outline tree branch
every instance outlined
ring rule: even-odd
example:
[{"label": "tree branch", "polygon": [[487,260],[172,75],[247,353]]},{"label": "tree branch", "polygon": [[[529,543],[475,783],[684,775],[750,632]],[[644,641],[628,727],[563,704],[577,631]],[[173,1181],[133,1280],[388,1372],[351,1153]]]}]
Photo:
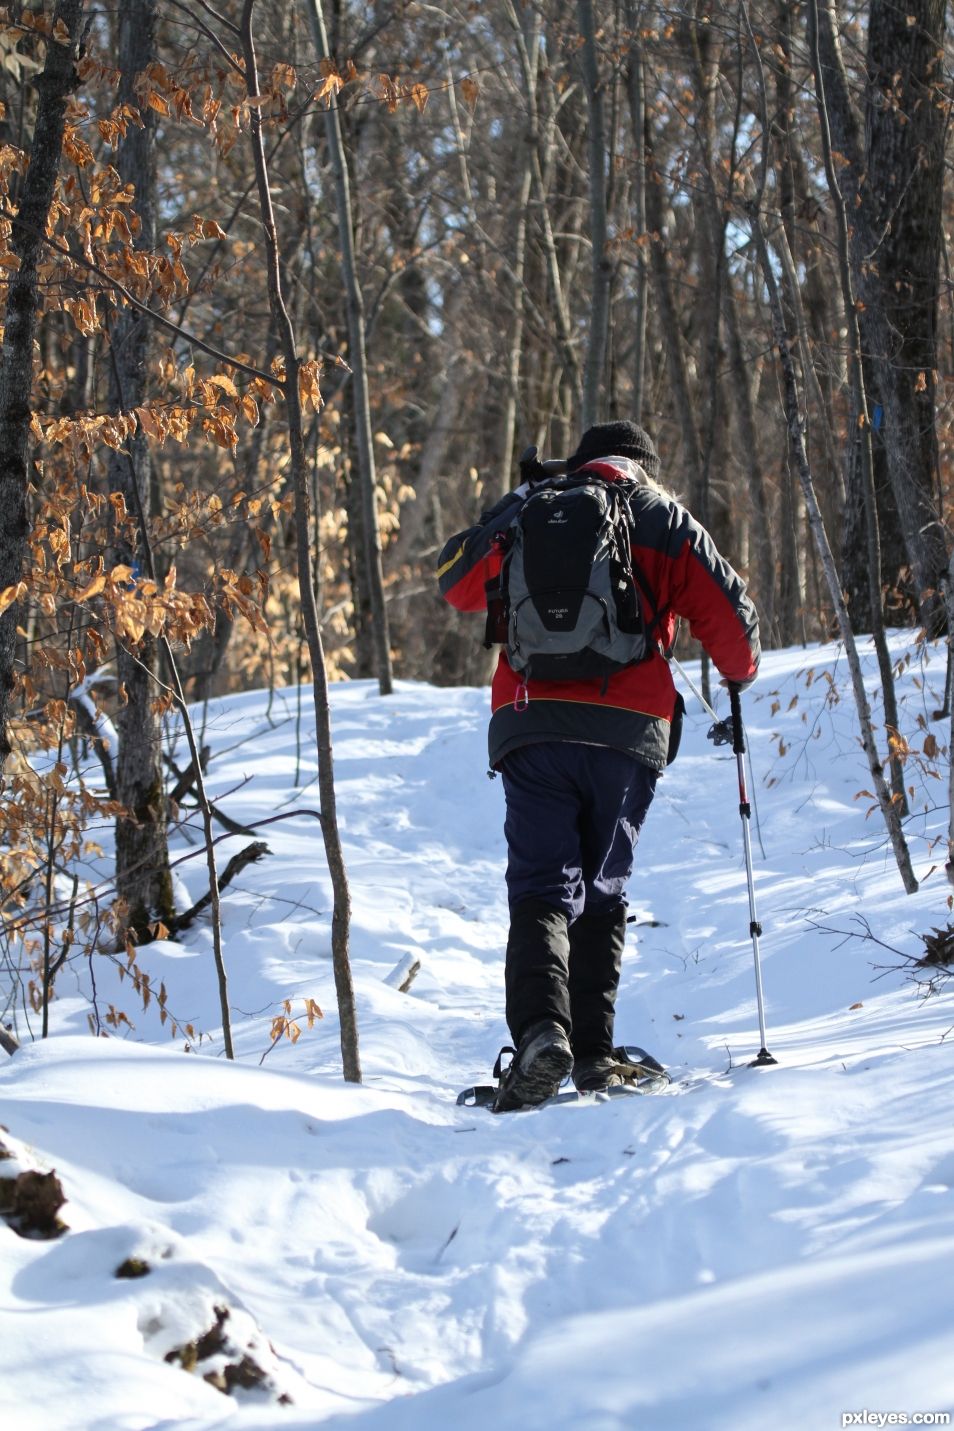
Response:
[{"label": "tree branch", "polygon": [[[182,327],[135,297],[119,280],[114,278],[92,260],[70,251],[58,243],[55,237],[41,232],[41,238],[53,251],[95,274],[133,308],[185,341],[228,366],[267,383],[281,390],[285,388],[285,381],[252,365],[228,355]],[[4,206],[0,206],[0,216],[9,219],[17,226],[34,234],[39,232],[18,218],[15,213]]]},{"label": "tree branch", "polygon": [[[271,853],[264,841],[255,841],[230,859],[223,872],[218,878],[218,894],[245,868]],[[174,935],[191,926],[199,915],[213,903],[213,894],[211,888],[188,910],[174,918],[169,925],[169,934]]]}]

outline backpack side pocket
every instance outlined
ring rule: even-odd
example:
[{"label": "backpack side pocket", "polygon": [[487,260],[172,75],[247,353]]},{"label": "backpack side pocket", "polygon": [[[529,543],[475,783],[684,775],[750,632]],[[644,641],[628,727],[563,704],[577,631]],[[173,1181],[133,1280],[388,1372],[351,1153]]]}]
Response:
[{"label": "backpack side pocket", "polygon": [[485,583],[486,605],[487,614],[485,627],[484,646],[489,649],[498,644],[506,645],[508,640],[508,601],[502,573]]}]

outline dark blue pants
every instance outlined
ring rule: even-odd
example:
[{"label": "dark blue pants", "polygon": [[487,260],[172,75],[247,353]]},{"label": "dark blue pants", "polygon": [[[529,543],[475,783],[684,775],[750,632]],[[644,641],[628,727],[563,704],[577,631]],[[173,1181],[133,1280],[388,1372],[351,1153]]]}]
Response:
[{"label": "dark blue pants", "polygon": [[613,1043],[613,1015],[625,929],[625,887],[631,873],[638,834],[654,795],[657,773],[628,755],[608,748],[569,742],[546,742],[521,747],[506,757],[501,767],[506,798],[507,878],[511,917],[506,963],[507,1021],[516,1043],[531,1024],[546,1019],[560,1023],[570,1034],[576,1058],[608,1053]]},{"label": "dark blue pants", "polygon": [[624,903],[624,890],[632,871],[637,839],[655,792],[657,773],[632,757],[610,748],[570,742],[550,741],[523,746],[507,755],[501,766],[506,802],[505,834],[508,848],[507,886],[511,909],[525,899],[537,899],[561,909],[571,924],[581,913],[604,914]]}]

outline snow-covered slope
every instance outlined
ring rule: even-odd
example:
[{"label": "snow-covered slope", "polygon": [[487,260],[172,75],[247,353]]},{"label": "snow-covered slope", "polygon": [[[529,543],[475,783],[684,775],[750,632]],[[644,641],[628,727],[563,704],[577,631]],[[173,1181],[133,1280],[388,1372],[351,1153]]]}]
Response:
[{"label": "snow-covered slope", "polygon": [[[944,787],[908,759],[917,812],[909,823],[918,875],[940,865],[913,899],[905,896],[863,789],[867,783],[836,646],[768,656],[759,685],[745,697],[764,854],[755,845],[769,1040],[778,1068],[750,1070],[758,1039],[734,758],[705,741],[709,719],[691,707],[682,756],[660,784],[630,892],[634,925],[620,993],[618,1034],[653,1050],[675,1074],[669,1094],[496,1117],[454,1106],[459,1087],[484,1080],[502,1042],[502,951],[506,930],[501,783],[485,778],[486,692],[402,685],[385,701],[368,682],[333,689],[336,772],[354,906],[353,951],[365,1083],[342,1084],[330,960],[330,908],[307,728],[297,746],[295,691],[216,702],[207,712],[211,793],[237,820],[296,814],[261,831],[272,853],[225,892],[225,935],[237,1062],[223,1059],[209,928],[143,951],[140,961],[179,1027],[194,1026],[189,1055],[102,954],[92,961],[100,1019],[114,1006],[133,1022],[123,1037],[89,1038],[90,967],[84,961],[59,982],[52,1036],[0,1065],[0,1139],[14,1158],[0,1172],[57,1169],[69,1233],[54,1241],[24,1240],[0,1221],[0,1423],[5,1431],[135,1431],[156,1427],[586,1428],[838,1427],[850,1411],[939,1412],[954,1409],[954,1152],[951,994],[920,1000],[900,957],[922,952],[916,935],[949,919],[942,853],[928,842],[945,829]],[[918,750],[938,700],[944,672],[938,655],[903,676],[905,730]],[[203,1378],[255,1363],[266,1380],[229,1398]],[[202,852],[179,837],[180,873],[194,897],[203,891]],[[271,1023],[287,998],[302,1035],[271,1046]],[[392,974],[410,956],[423,966],[407,993]],[[304,999],[319,1002],[327,1017],[308,1029]],[[145,1276],[115,1277],[130,1258],[149,1265]],[[248,840],[238,836],[220,845],[220,866]]]}]

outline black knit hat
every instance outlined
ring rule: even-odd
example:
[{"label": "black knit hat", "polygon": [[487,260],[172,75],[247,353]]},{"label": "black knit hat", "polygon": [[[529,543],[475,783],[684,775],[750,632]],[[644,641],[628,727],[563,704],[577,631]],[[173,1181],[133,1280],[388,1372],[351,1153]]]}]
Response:
[{"label": "black knit hat", "polygon": [[659,458],[652,440],[642,427],[628,421],[615,421],[592,426],[584,433],[576,450],[567,460],[567,469],[572,472],[587,463],[602,457],[621,456],[631,458],[641,465],[649,477],[657,480],[660,470]]}]

